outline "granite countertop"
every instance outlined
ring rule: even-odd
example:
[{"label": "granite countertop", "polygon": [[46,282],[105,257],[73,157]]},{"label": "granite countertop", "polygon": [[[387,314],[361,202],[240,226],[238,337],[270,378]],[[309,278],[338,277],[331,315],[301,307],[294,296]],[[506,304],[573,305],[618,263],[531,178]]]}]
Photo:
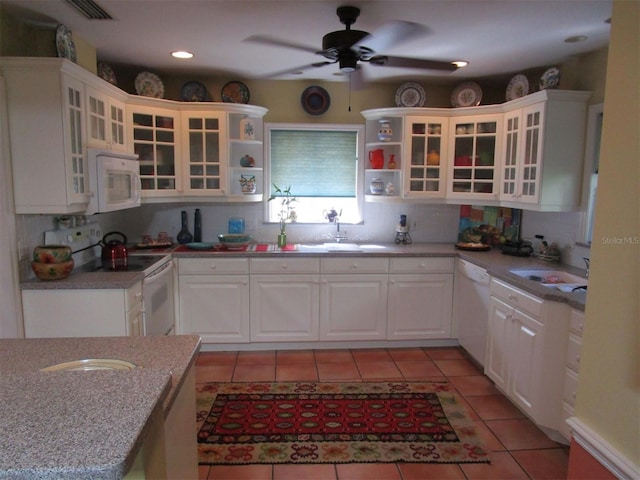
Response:
[{"label": "granite countertop", "polygon": [[[0,478],[25,479],[122,479],[131,466],[147,434],[147,429],[153,419],[162,421],[171,408],[187,372],[195,361],[201,342],[197,335],[179,336],[24,339],[0,339],[0,429],[3,433],[0,439]],[[88,358],[104,358],[124,360],[135,364],[137,368],[130,370],[68,371],[40,372],[42,368],[55,364]]]},{"label": "granite countertop", "polygon": [[[153,250],[135,252],[139,254],[170,254],[175,258],[207,258],[272,257],[277,258],[302,256],[324,257],[384,256],[388,257],[427,256],[449,256],[463,258],[488,270],[489,274],[514,285],[545,300],[564,302],[575,308],[584,310],[586,299],[586,292],[565,293],[544,286],[511,273],[511,269],[538,269],[561,270],[581,276],[585,276],[585,271],[577,268],[542,261],[534,257],[519,257],[504,255],[496,248],[483,252],[464,251],[456,249],[452,243],[420,243],[404,244],[369,242],[358,243],[381,246],[385,248],[363,248],[359,251],[315,251],[311,249],[302,249],[297,244],[295,249],[283,251],[272,248],[262,251],[232,251],[215,249],[209,250],[192,250],[180,245],[157,252]],[[21,283],[22,289],[62,289],[85,288],[128,288],[144,276],[138,272],[86,273],[74,271],[67,279],[54,281],[43,281],[36,279]]]}]

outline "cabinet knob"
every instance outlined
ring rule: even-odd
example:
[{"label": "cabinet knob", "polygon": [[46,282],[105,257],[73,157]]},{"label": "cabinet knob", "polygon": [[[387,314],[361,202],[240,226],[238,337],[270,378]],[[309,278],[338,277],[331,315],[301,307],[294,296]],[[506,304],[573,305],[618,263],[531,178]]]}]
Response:
[{"label": "cabinet knob", "polygon": [[508,295],[508,299],[512,301],[517,302],[518,298],[516,295],[510,294]]},{"label": "cabinet knob", "polygon": [[576,356],[576,363],[579,364],[580,362],[580,356],[578,353]]},{"label": "cabinet knob", "polygon": [[289,267],[288,266],[287,264],[282,264],[281,268],[285,270]]},{"label": "cabinet knob", "polygon": [[419,268],[423,269],[427,267],[426,266],[424,263],[420,263],[422,264],[419,264]]},{"label": "cabinet knob", "polygon": [[211,264],[210,267],[213,271],[214,270],[217,268],[217,265],[215,264]]},{"label": "cabinet knob", "polygon": [[356,264],[352,264],[351,263],[350,267],[353,271],[354,270],[358,268],[358,265]]}]

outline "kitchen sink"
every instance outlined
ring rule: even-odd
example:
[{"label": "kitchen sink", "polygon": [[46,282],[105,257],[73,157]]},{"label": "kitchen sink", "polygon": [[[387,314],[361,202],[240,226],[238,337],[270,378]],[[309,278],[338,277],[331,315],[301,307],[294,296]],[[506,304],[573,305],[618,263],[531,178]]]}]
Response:
[{"label": "kitchen sink", "polygon": [[511,273],[532,281],[539,283],[544,286],[570,292],[577,287],[586,287],[588,283],[587,278],[571,274],[563,271],[542,269],[518,269],[514,270],[511,270]]},{"label": "kitchen sink", "polygon": [[78,360],[56,364],[43,368],[42,371],[79,371],[102,370],[130,370],[136,368],[134,364],[123,360],[113,359],[85,359],[81,360]]},{"label": "kitchen sink", "polygon": [[303,244],[297,245],[297,249],[302,252],[367,252],[384,250],[384,249],[388,248],[382,245],[371,244],[343,243],[333,242],[332,243],[314,244]]}]

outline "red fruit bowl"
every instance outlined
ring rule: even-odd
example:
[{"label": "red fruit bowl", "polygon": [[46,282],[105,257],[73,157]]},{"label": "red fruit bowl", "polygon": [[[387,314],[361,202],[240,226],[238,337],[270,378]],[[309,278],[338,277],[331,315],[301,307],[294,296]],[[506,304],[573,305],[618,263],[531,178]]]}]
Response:
[{"label": "red fruit bowl", "polygon": [[74,263],[73,259],[68,260],[68,261],[60,263],[51,263],[31,262],[32,269],[36,276],[38,278],[42,280],[56,280],[63,279],[69,276],[74,267]]},{"label": "red fruit bowl", "polygon": [[54,264],[67,262],[72,259],[72,251],[70,247],[66,245],[45,245],[41,246],[34,247],[33,257],[33,261],[37,263]]}]

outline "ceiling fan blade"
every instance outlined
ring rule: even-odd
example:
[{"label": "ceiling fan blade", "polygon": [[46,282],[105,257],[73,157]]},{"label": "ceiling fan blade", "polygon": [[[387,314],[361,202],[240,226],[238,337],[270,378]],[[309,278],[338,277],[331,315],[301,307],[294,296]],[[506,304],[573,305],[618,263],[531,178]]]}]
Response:
[{"label": "ceiling fan blade", "polygon": [[448,61],[443,61],[391,56],[374,56],[368,60],[371,65],[418,69],[448,71],[452,72],[457,70],[459,67]]},{"label": "ceiling fan blade", "polygon": [[251,35],[242,41],[256,43],[299,50],[309,53],[317,54],[317,49],[303,45],[298,44],[291,42],[266,35]]},{"label": "ceiling fan blade", "polygon": [[372,53],[377,52],[384,52],[389,49],[419,37],[426,35],[430,31],[426,26],[412,22],[396,20],[388,22],[354,44],[351,48],[352,50]]},{"label": "ceiling fan blade", "polygon": [[265,76],[265,78],[271,78],[278,77],[282,75],[291,74],[298,72],[302,72],[306,70],[317,68],[332,64],[337,62],[323,61],[325,62],[317,62],[309,64],[302,66],[291,68],[275,72]]}]

